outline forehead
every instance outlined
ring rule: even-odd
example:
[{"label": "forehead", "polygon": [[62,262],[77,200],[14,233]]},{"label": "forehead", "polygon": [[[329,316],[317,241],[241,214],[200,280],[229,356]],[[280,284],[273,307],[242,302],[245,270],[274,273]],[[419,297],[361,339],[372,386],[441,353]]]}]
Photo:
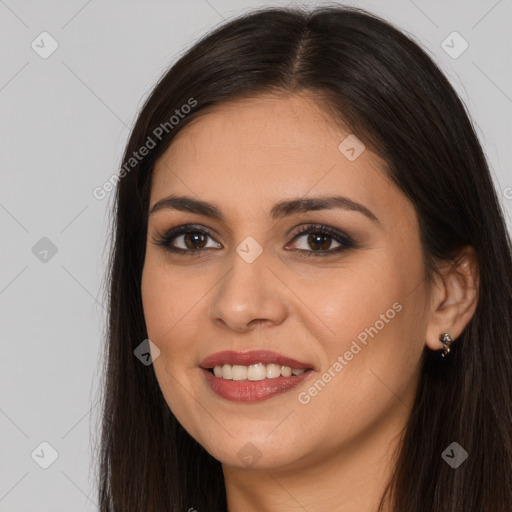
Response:
[{"label": "forehead", "polygon": [[338,146],[350,135],[350,131],[326,112],[310,93],[290,95],[267,95],[226,102],[208,108],[207,112],[196,119],[179,132],[155,166],[154,179],[165,179],[166,170],[186,174],[191,180],[196,173],[201,175],[202,182],[210,180],[217,182],[221,180],[235,181],[242,178],[252,179],[256,170],[259,177],[272,177],[272,183],[276,186],[280,179],[301,178],[305,181],[323,176],[334,165],[346,173],[357,171],[363,178],[362,168],[375,172],[385,168],[387,163],[366,149],[356,161],[349,161]]},{"label": "forehead", "polygon": [[[291,149],[296,151],[303,147],[305,152],[310,152],[312,148],[327,148],[343,134],[337,122],[329,116],[309,94],[276,96],[270,95],[248,98],[219,104],[208,109],[206,114],[195,120],[179,133],[173,144],[184,144],[208,147],[209,151],[216,148],[220,150],[227,145],[246,153],[257,153],[264,159],[269,154],[277,152],[287,154],[286,150]],[[225,139],[226,133],[230,133],[230,140]],[[326,138],[327,133],[331,136]]]},{"label": "forehead", "polygon": [[[323,139],[326,131],[340,132],[336,128],[336,123],[314,99],[310,93],[299,94],[265,95],[240,99],[218,104],[208,108],[203,114],[182,130],[174,142],[180,139],[194,136],[201,138],[202,142],[209,142],[213,143],[226,132],[232,132],[238,142],[242,142],[244,150],[263,145],[268,148],[295,147],[299,142],[308,146],[326,145],[330,142]],[[321,126],[321,133],[317,132]]]}]

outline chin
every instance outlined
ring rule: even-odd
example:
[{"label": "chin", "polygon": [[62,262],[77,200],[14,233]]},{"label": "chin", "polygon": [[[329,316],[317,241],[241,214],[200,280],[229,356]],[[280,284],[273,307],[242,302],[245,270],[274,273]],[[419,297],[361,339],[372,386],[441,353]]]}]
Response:
[{"label": "chin", "polygon": [[285,431],[285,436],[267,435],[272,429],[265,429],[265,434],[251,435],[241,429],[241,433],[232,437],[224,432],[221,440],[210,436],[206,442],[199,439],[198,441],[212,456],[226,466],[259,470],[274,470],[292,466],[297,461],[305,456],[303,442],[298,445],[302,448],[299,453],[294,437],[290,435],[290,431]]}]

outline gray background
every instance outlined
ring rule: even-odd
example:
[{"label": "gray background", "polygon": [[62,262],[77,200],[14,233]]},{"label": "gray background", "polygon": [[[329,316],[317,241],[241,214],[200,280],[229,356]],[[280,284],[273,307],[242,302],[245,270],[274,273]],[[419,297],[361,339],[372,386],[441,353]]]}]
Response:
[{"label": "gray background", "polygon": [[[108,214],[112,195],[101,201],[94,198],[91,191],[105,182],[121,164],[122,151],[139,106],[163,71],[197,38],[226,19],[259,6],[291,3],[248,0],[133,1],[67,0],[39,2],[0,0],[0,76],[1,158],[0,221],[2,232],[0,279],[1,336],[0,391],[0,511],[97,511],[93,449],[98,431],[99,410],[97,406],[105,315],[102,281],[106,267]],[[511,137],[512,91],[512,0],[432,1],[395,0],[387,2],[352,2],[383,16],[413,36],[434,57],[466,103],[489,158],[510,226],[512,208]],[[469,43],[468,49],[457,58],[450,57],[440,44],[455,30]],[[48,50],[51,42],[38,36],[46,30],[60,46],[45,60],[31,47],[33,41]],[[46,470],[39,465],[52,462],[52,450],[41,442],[48,442],[59,456]],[[47,237],[58,251],[41,253],[49,244]],[[317,5],[322,2],[300,2],[304,5]],[[450,43],[457,51],[460,43]]]}]

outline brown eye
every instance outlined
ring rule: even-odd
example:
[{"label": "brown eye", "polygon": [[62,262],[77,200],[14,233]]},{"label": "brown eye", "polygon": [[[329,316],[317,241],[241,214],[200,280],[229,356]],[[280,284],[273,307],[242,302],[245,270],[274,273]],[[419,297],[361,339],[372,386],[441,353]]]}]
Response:
[{"label": "brown eye", "polygon": [[182,235],[185,244],[187,248],[192,250],[197,249],[203,248],[206,244],[206,237],[208,236],[203,233],[199,232],[192,232]]},{"label": "brown eye", "polygon": [[162,246],[167,250],[171,252],[186,254],[193,254],[213,248],[219,248],[222,246],[214,241],[216,245],[207,247],[208,238],[213,239],[212,235],[208,231],[192,226],[186,225],[174,228],[153,242],[157,245]]},{"label": "brown eye", "polygon": [[331,236],[319,233],[310,233],[307,237],[307,242],[308,246],[314,250],[329,250],[333,240]]},{"label": "brown eye", "polygon": [[[303,253],[307,256],[314,255],[322,256],[340,252],[352,248],[356,248],[356,243],[349,235],[329,226],[321,225],[303,226],[295,236],[293,240],[304,239],[299,247],[294,247],[294,250]],[[297,241],[293,244],[297,246]],[[337,244],[333,248],[333,243]]]}]

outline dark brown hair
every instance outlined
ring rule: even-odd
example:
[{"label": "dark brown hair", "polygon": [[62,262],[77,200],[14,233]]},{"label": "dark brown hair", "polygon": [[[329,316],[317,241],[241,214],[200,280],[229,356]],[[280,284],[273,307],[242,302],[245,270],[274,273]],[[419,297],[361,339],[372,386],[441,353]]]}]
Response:
[{"label": "dark brown hair", "polygon": [[[324,6],[308,11],[303,8],[264,8],[227,22],[200,40],[164,74],[141,109],[124,153],[125,163],[152,137],[156,145],[119,180],[116,192],[108,284],[109,318],[104,374],[103,419],[99,466],[99,499],[101,512],[183,511],[193,507],[199,511],[220,512],[227,510],[222,467],[178,423],[164,400],[152,367],[141,364],[133,351],[147,336],[141,300],[141,276],[144,263],[151,178],[155,162],[190,121],[208,112],[208,107],[225,101],[268,93],[312,92],[332,110],[332,119],[344,124],[389,164],[389,176],[413,204],[419,219],[426,270],[436,272],[436,260],[451,260],[460,248],[472,245],[478,257],[480,284],[477,310],[445,361],[425,348],[420,384],[389,490],[396,512],[510,512],[512,504],[512,324],[512,264],[510,240],[485,157],[466,109],[447,79],[420,46],[389,23],[362,9]],[[440,456],[454,440],[470,454],[466,462],[454,471]],[[153,132],[192,98],[198,103],[174,126],[167,125],[158,139]]]}]

